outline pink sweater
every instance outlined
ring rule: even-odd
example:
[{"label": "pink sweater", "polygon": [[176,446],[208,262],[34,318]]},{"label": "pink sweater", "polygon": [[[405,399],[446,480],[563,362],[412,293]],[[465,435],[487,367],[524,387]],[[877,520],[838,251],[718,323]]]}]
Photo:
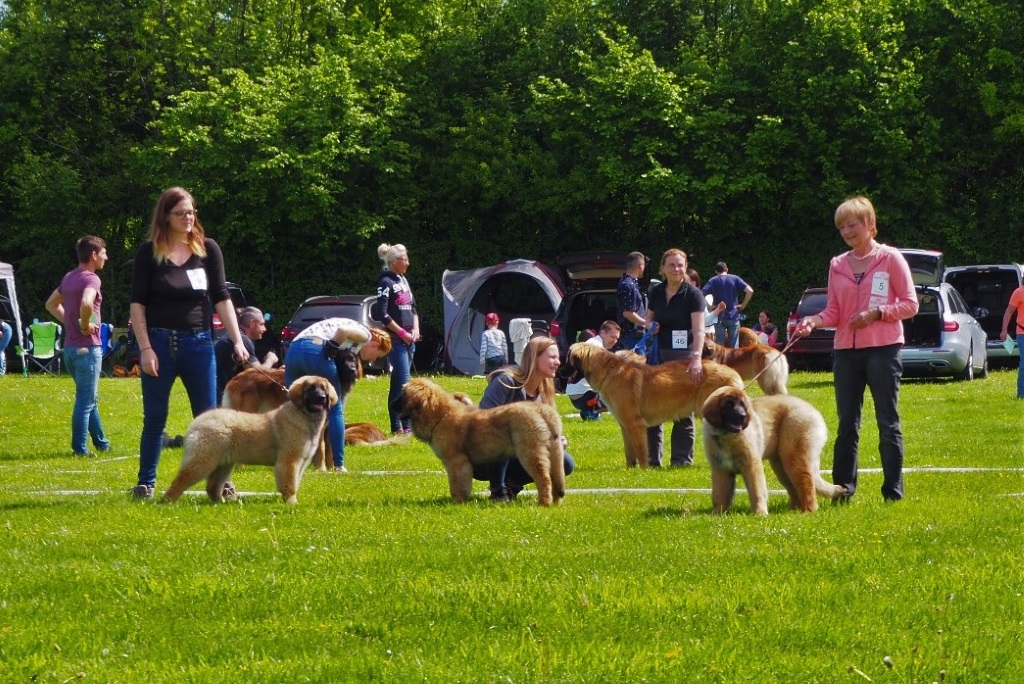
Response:
[{"label": "pink sweater", "polygon": [[[879,244],[879,253],[867,269],[860,283],[856,281],[845,252],[831,259],[829,269],[827,306],[820,314],[823,327],[837,327],[834,349],[857,349],[904,343],[902,321],[915,315],[919,307],[909,266],[897,249]],[[858,331],[848,322],[855,314],[878,307],[883,317]]]}]

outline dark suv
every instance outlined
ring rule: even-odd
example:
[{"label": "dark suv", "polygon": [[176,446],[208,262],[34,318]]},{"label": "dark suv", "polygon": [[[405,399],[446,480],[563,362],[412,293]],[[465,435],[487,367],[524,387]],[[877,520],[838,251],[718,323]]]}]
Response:
[{"label": "dark suv", "polygon": [[[794,342],[786,353],[789,364],[793,368],[831,369],[834,340],[837,329],[817,327],[808,336]],[[800,298],[794,311],[790,313],[787,324],[787,340],[791,340],[796,327],[804,317],[820,313],[827,305],[827,287],[807,288]]]},{"label": "dark suv", "polygon": [[[554,318],[550,324],[550,334],[558,342],[563,361],[568,351],[568,347],[578,341],[581,332],[589,329],[596,332],[605,320],[616,320],[617,308],[617,284],[624,271],[628,253],[613,251],[591,251],[565,254],[558,261],[566,291]],[[645,275],[640,282],[641,291],[646,292],[649,285],[649,278]]]},{"label": "dark suv", "polygon": [[[371,318],[370,309],[377,299],[375,295],[326,295],[311,297],[303,301],[281,332],[282,356],[286,354],[291,341],[301,332],[314,323],[329,318],[349,318],[369,327],[383,328],[382,324]],[[367,369],[380,373],[389,373],[391,369],[389,360],[385,357],[376,361],[364,364]]]}]

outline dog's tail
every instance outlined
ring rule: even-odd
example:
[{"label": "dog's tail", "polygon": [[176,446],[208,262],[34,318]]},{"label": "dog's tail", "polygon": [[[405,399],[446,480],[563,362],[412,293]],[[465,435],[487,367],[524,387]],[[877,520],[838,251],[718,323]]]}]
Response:
[{"label": "dog's tail", "polygon": [[771,351],[764,354],[763,359],[765,366],[757,378],[758,385],[766,395],[783,395],[788,393],[787,387],[789,371],[787,359],[784,354],[773,348]]}]

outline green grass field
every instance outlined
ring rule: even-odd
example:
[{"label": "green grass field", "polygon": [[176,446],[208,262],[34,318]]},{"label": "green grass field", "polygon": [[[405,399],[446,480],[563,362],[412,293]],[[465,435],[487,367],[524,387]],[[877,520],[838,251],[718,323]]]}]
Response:
[{"label": "green grass field", "polygon": [[[852,502],[806,515],[788,512],[784,494],[773,494],[768,519],[754,519],[742,492],[729,516],[710,515],[709,471],[701,452],[690,470],[626,470],[615,420],[581,423],[564,397],[559,398],[576,467],[563,506],[540,510],[530,489],[513,504],[450,504],[440,463],[423,443],[347,450],[348,475],[308,472],[294,508],[281,504],[269,468],[236,471],[235,482],[247,494],[239,503],[212,505],[197,493],[174,505],[133,502],[128,495],[137,471],[142,401],[136,379],[103,379],[100,390],[102,415],[115,451],[91,460],[70,457],[71,378],[0,377],[0,681],[27,682],[282,682],[1017,682],[1024,662],[1024,575],[1020,538],[1024,523],[1024,402],[1014,402],[1016,371],[1001,371],[973,383],[906,381],[900,397],[907,453],[906,501],[884,505],[870,398],[866,399],[860,487]],[[360,380],[348,403],[346,418],[386,425],[387,378]],[[790,391],[814,403],[835,430],[831,374],[797,373]],[[189,422],[186,398],[178,384],[168,431],[183,434]],[[165,450],[156,490],[161,494],[176,473],[181,450]],[[441,377],[439,383],[480,397],[483,379]],[[821,459],[827,472],[831,464],[831,438]]]}]

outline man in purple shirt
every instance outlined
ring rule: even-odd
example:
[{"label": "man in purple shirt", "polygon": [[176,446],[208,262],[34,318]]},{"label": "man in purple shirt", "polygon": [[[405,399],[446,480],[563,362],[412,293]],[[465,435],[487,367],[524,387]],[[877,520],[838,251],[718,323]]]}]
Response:
[{"label": "man in purple shirt", "polygon": [[72,451],[74,456],[85,457],[94,455],[87,449],[86,434],[90,436],[96,449],[100,451],[109,451],[111,446],[103,431],[98,408],[98,384],[101,370],[102,352],[100,331],[101,293],[101,282],[96,272],[104,267],[107,260],[105,240],[95,236],[84,236],[75,244],[79,266],[65,275],[46,303],[46,308],[64,327],[66,335],[63,351],[63,360],[76,385],[76,395],[72,418]]}]

